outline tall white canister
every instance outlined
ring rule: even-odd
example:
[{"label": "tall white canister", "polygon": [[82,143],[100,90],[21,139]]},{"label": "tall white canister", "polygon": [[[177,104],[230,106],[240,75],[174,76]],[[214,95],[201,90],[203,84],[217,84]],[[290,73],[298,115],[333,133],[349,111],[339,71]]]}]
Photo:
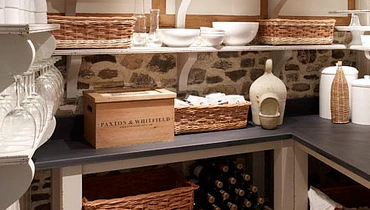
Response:
[{"label": "tall white canister", "polygon": [[364,125],[370,125],[370,111],[369,107],[370,103],[370,75],[365,75],[364,78],[360,79],[354,80],[351,85],[352,93],[352,112],[351,116],[352,123]]},{"label": "tall white canister", "polygon": [[[321,72],[321,74],[319,88],[319,116],[322,118],[327,119],[331,119],[330,98],[330,94],[332,82],[334,78],[337,68],[337,66],[332,66],[324,68]],[[356,68],[348,66],[342,66],[348,85],[349,93],[349,99],[351,100],[351,83],[352,81],[357,79],[358,77],[358,71]],[[350,108],[350,114],[351,112],[351,106]],[[349,104],[351,105],[351,101],[350,102]]]}]

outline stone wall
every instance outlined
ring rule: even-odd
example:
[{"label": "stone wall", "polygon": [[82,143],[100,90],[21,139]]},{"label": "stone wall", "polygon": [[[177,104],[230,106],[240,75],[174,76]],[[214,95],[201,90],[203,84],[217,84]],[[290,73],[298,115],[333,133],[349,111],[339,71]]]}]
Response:
[{"label": "stone wall", "polygon": [[[120,87],[155,87],[166,88],[175,92],[177,87],[177,54],[134,54],[130,55],[93,55],[83,57],[78,79],[78,89],[81,96],[83,90],[102,89]],[[185,95],[190,94],[202,96],[214,92],[223,92],[227,94],[239,94],[244,95],[248,100],[249,96],[249,88],[253,81],[264,73],[264,67],[266,59],[271,57],[269,52],[216,52],[212,53],[198,53],[198,57],[189,74],[187,90],[184,92],[178,92],[178,97],[182,99]],[[348,50],[300,50],[292,52],[292,57],[287,60],[282,70],[278,76],[281,78],[286,85],[288,92],[288,99],[311,97],[318,97],[320,71],[322,68],[335,65],[338,60],[343,60],[345,65],[356,66],[356,52]],[[82,101],[80,96],[76,101],[69,102],[61,106],[58,115],[67,115],[82,114],[81,105]]]}]

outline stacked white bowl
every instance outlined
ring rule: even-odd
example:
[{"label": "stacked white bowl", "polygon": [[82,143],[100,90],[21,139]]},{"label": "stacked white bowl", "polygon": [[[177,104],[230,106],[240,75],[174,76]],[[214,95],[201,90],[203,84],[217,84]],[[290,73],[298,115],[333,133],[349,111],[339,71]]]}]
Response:
[{"label": "stacked white bowl", "polygon": [[228,46],[243,46],[250,43],[255,37],[257,34],[259,26],[259,22],[212,22],[212,27],[215,28],[220,29],[225,31],[225,35],[224,44]]},{"label": "stacked white bowl", "polygon": [[200,34],[202,46],[218,47],[223,43],[225,36],[225,31],[220,29],[217,29],[209,27],[200,27]]}]

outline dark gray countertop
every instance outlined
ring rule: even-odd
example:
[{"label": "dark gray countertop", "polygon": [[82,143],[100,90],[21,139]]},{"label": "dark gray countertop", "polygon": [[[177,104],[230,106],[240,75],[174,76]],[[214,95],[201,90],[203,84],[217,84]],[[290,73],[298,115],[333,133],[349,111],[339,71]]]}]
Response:
[{"label": "dark gray countertop", "polygon": [[230,146],[288,139],[293,139],[344,167],[369,181],[370,181],[370,126],[363,126],[350,123],[345,125],[333,124],[328,120],[322,119],[317,115],[308,115],[310,116],[290,117],[284,118],[284,124],[275,130],[265,130],[259,127],[249,126],[244,129],[240,129],[224,131],[189,134],[184,134],[175,136],[175,140],[171,141],[112,148],[100,149],[95,149],[87,143],[81,135],[74,138],[61,138],[57,136],[51,139],[37,150],[33,157],[36,169],[41,169],[56,168],[76,165],[96,163],[157,155],[200,150],[214,148],[226,147]]}]

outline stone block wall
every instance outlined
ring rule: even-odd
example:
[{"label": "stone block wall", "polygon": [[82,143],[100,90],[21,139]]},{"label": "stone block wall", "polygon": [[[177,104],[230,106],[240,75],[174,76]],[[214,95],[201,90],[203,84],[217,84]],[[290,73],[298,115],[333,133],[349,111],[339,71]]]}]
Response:
[{"label": "stone block wall", "polygon": [[[177,54],[134,54],[130,55],[93,55],[83,57],[82,64],[80,68],[78,80],[78,88],[81,97],[83,90],[101,89],[123,87],[155,87],[166,88],[175,92],[177,87]],[[265,60],[271,57],[270,52],[251,52],[226,52],[198,53],[197,60],[191,68],[188,78],[188,83],[186,91],[177,93],[180,99],[189,94],[202,96],[209,93],[218,92],[222,92],[228,94],[239,94],[249,98],[249,88],[253,81],[264,73]],[[287,60],[283,68],[278,76],[286,85],[288,92],[288,99],[311,97],[318,97],[320,72],[324,67],[333,66],[339,60],[343,60],[345,65],[356,66],[356,52],[348,50],[301,50],[292,52],[292,57]],[[58,115],[66,115],[82,114],[81,104],[82,100],[80,96],[76,101],[69,102],[61,106]],[[65,63],[61,62],[60,68],[63,72]]]}]

